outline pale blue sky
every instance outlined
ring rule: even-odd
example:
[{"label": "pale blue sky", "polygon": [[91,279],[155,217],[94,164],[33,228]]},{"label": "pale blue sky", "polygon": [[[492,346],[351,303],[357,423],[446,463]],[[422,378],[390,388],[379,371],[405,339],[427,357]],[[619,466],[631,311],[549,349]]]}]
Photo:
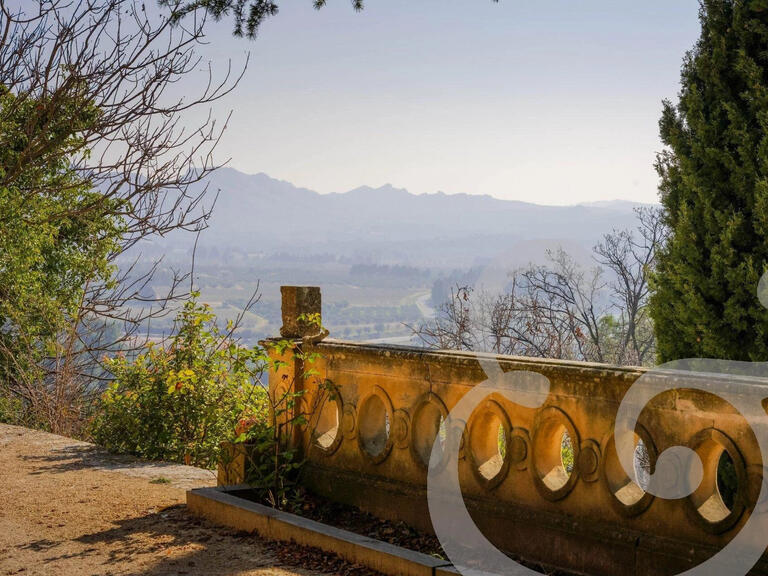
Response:
[{"label": "pale blue sky", "polygon": [[392,184],[415,192],[476,193],[549,204],[562,204],[611,199],[655,201],[657,178],[651,164],[660,147],[657,124],[663,98],[677,95],[681,60],[698,35],[697,0],[503,0],[497,4],[487,0],[368,0],[365,11],[356,14],[346,0],[335,0],[319,12],[312,9],[311,0],[284,0],[279,15],[267,21],[255,42],[230,37],[231,21],[213,26],[205,56],[219,66],[230,56],[237,63],[248,49],[252,60],[240,88],[217,107],[218,114],[233,108],[233,118],[218,155],[232,158],[230,166],[249,173],[260,172],[323,192],[340,192],[362,185]]}]

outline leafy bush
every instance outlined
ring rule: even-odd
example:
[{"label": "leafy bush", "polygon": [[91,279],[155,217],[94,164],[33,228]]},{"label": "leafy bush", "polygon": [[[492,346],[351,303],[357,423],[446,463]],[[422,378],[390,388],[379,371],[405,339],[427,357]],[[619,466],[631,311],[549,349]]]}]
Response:
[{"label": "leafy bush", "polygon": [[23,420],[19,417],[23,413],[23,409],[21,400],[11,395],[3,394],[3,391],[0,391],[0,423],[19,425],[23,425]]},{"label": "leafy bush", "polygon": [[145,458],[171,461],[211,468],[216,466],[222,442],[236,439],[244,420],[268,422],[269,416],[268,394],[261,380],[269,360],[261,347],[244,348],[233,339],[233,325],[228,323],[227,330],[220,329],[208,305],[198,303],[196,293],[176,317],[174,335],[167,346],[149,345],[147,351],[132,359],[119,356],[107,361],[115,379],[103,394],[96,408],[92,426],[92,435],[95,441],[111,451],[134,454]]}]

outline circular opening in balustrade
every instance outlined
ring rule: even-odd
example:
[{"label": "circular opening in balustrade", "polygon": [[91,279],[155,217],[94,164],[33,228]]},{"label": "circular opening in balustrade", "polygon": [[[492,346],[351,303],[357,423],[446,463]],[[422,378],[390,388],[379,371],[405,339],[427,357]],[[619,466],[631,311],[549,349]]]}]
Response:
[{"label": "circular opening in balustrade", "polygon": [[447,410],[441,400],[433,394],[429,394],[417,405],[412,422],[412,434],[411,449],[415,460],[424,467],[428,467],[433,449],[439,451],[436,455],[442,463],[447,435],[446,424]]},{"label": "circular opening in balustrade", "polygon": [[391,417],[392,407],[387,396],[379,391],[369,395],[362,403],[358,412],[358,440],[361,448],[374,462],[380,462],[387,456],[392,446],[390,435],[392,416]]},{"label": "circular opening in balustrade", "polygon": [[469,451],[476,477],[488,488],[495,486],[503,479],[508,470],[507,447],[510,441],[511,426],[504,411],[496,402],[490,401],[485,404],[472,416],[469,427]]},{"label": "circular opening in balustrade", "polygon": [[724,433],[711,429],[697,436],[694,449],[701,459],[703,466],[703,478],[701,484],[688,499],[700,518],[715,531],[724,531],[735,523],[743,508],[742,499],[740,495],[746,475],[743,460],[734,443]]},{"label": "circular opening in balustrade", "polygon": [[340,439],[340,424],[342,409],[341,405],[336,398],[327,397],[323,399],[322,403],[318,411],[313,431],[313,435],[315,443],[318,447],[327,452],[331,451],[337,446]]},{"label": "circular opening in balustrade", "polygon": [[537,454],[537,467],[541,480],[549,490],[555,492],[567,485],[573,471],[574,461],[574,451],[573,444],[565,426],[561,424],[553,426],[549,434],[551,447],[547,447],[542,454]]},{"label": "circular opening in balustrade", "polygon": [[604,472],[604,477],[607,484],[622,512],[630,516],[638,514],[645,510],[653,499],[653,495],[646,493],[655,464],[656,456],[656,450],[646,430],[638,427],[639,434],[633,434],[633,469],[636,481],[631,478],[625,471],[620,462],[616,451],[615,438],[611,437],[605,449]]},{"label": "circular opening in balustrade", "polygon": [[579,458],[579,437],[572,423],[565,413],[554,407],[548,407],[540,414],[534,432],[532,457],[534,476],[537,486],[542,494],[549,499],[557,500],[568,494],[574,485],[577,476],[576,471],[576,464]]}]

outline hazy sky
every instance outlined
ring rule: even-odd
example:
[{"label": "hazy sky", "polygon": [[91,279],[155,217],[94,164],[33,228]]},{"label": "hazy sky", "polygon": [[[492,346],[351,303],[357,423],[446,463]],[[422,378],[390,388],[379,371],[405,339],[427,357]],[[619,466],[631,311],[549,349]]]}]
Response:
[{"label": "hazy sky", "polygon": [[663,98],[674,98],[678,92],[681,58],[698,36],[697,0],[500,0],[368,0],[364,11],[356,14],[346,0],[335,0],[318,12],[309,0],[283,0],[279,15],[267,21],[255,42],[230,37],[231,21],[213,27],[205,54],[219,67],[230,57],[241,63],[245,51],[251,51],[251,62],[240,88],[217,107],[217,112],[233,109],[233,116],[218,155],[232,158],[231,166],[249,173],[260,172],[323,192],[341,192],[364,184],[377,186],[387,183],[415,192],[478,193],[548,204],[562,204],[611,199],[655,201],[657,178],[652,166],[655,154],[661,147],[657,124]]}]

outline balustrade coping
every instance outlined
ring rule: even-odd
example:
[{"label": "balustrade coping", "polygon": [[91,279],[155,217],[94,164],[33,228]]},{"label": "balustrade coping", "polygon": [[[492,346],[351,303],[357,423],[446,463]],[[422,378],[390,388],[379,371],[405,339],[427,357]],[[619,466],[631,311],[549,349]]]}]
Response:
[{"label": "balustrade coping", "polygon": [[[639,376],[655,372],[665,377],[685,380],[705,377],[709,379],[726,380],[727,384],[736,386],[745,385],[765,388],[768,397],[768,363],[766,363],[766,376],[761,376],[680,370],[673,370],[661,367],[624,366],[605,363],[532,357],[481,352],[423,348],[416,346],[393,344],[377,344],[330,338],[326,338],[319,342],[311,343],[313,347],[372,353],[389,359],[393,354],[406,358],[421,359],[430,359],[448,361],[496,360],[505,365],[514,364],[520,366],[559,368],[578,371],[593,371],[628,376]],[[284,340],[280,338],[268,338],[258,342],[266,348],[272,343]]]}]

